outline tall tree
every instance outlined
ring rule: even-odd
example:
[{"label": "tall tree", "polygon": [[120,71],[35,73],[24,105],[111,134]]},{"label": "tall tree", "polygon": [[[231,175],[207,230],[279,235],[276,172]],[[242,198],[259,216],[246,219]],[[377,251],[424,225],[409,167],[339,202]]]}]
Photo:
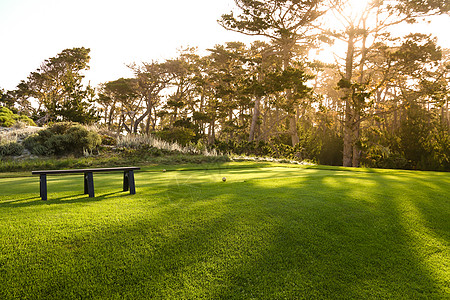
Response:
[{"label": "tall tree", "polygon": [[254,102],[252,112],[252,117],[249,132],[249,136],[248,140],[251,142],[255,140],[260,133],[261,113],[261,105],[265,96],[267,96],[267,92],[263,85],[266,78],[266,74],[275,71],[279,65],[280,65],[276,55],[273,55],[274,50],[271,44],[260,41],[255,41],[251,46],[248,52],[250,64],[250,85],[249,90],[252,94],[254,98]]},{"label": "tall tree", "polygon": [[102,85],[98,101],[103,107],[105,121],[109,129],[112,129],[112,122],[115,117],[119,117],[118,131],[119,133],[124,127],[126,131],[136,133],[138,129],[139,122],[137,122],[139,116],[142,110],[143,99],[137,92],[137,79],[133,78],[121,78],[117,80],[108,82]]},{"label": "tall tree", "polygon": [[157,120],[157,108],[160,104],[161,93],[167,88],[171,80],[171,75],[169,71],[169,65],[165,62],[161,63],[155,61],[148,63],[143,63],[140,65],[134,64],[129,66],[133,71],[137,80],[137,88],[136,92],[144,99],[146,108],[140,116],[136,120],[137,125],[146,119],[144,132],[148,134],[152,128],[152,130],[156,130]]},{"label": "tall tree", "polygon": [[166,61],[167,67],[171,79],[170,84],[174,91],[168,95],[168,98],[165,107],[167,112],[170,117],[170,124],[174,124],[177,119],[187,119],[191,117],[196,108],[198,101],[198,91],[196,88],[196,82],[195,78],[198,73],[198,67],[199,57],[196,53],[197,48],[188,48],[182,50],[177,58]]},{"label": "tall tree", "polygon": [[[368,105],[374,102],[369,99],[371,95],[367,85],[371,81],[368,77],[367,58],[380,42],[384,42],[389,38],[390,34],[389,30],[392,26],[405,22],[411,23],[415,22],[421,17],[447,12],[449,8],[448,1],[443,0],[429,1],[407,1],[403,0],[389,1],[372,0],[368,2],[364,10],[356,14],[349,15],[351,1],[343,1],[334,11],[343,25],[343,30],[335,31],[334,36],[346,43],[347,47],[345,58],[342,64],[342,78],[339,85],[343,92],[342,100],[345,104],[343,127],[344,138],[343,161],[343,166],[358,166],[361,150],[359,146],[360,128],[362,120],[368,119],[364,115]],[[374,91],[381,82],[376,82]]]},{"label": "tall tree", "polygon": [[27,81],[22,81],[19,85],[19,89],[21,93],[37,100],[44,111],[47,120],[57,120],[59,119],[84,123],[88,123],[96,120],[95,111],[92,106],[94,90],[90,87],[84,87],[82,83],[84,76],[82,72],[89,69],[88,65],[90,58],[89,54],[90,49],[82,47],[64,50],[56,56],[48,59],[43,62],[39,69],[29,75]]},{"label": "tall tree", "polygon": [[214,90],[214,94],[216,101],[214,104],[215,114],[214,118],[218,120],[221,128],[221,132],[229,138],[242,136],[244,126],[236,115],[241,109],[246,97],[244,90],[247,73],[246,63],[248,50],[245,44],[240,42],[229,42],[224,45],[216,45],[213,49],[209,49],[211,62],[210,77]]},{"label": "tall tree", "polygon": [[9,108],[13,107],[14,104],[14,100],[12,96],[11,97],[11,93],[0,88],[0,103],[1,105]]},{"label": "tall tree", "polygon": [[[239,32],[244,34],[262,36],[269,38],[283,61],[283,68],[286,69],[290,67],[292,63],[292,59],[299,53],[306,55],[308,50],[314,43],[317,39],[318,34],[314,27],[314,21],[326,13],[327,9],[333,6],[333,1],[323,1],[315,0],[311,1],[289,0],[271,0],[267,1],[247,0],[235,0],[235,3],[239,10],[239,15],[235,16],[234,13],[224,14],[218,22],[226,29]],[[290,130],[291,138],[293,146],[299,142],[297,127],[298,108],[296,101],[290,101],[293,105],[289,112]],[[292,95],[290,90],[286,90],[287,97],[291,99]]]}]

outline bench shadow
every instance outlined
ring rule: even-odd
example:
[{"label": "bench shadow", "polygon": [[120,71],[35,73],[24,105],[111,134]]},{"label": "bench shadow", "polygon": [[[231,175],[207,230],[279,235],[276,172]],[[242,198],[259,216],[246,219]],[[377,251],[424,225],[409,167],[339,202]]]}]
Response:
[{"label": "bench shadow", "polygon": [[[86,194],[75,194],[54,198],[48,198],[48,200],[41,200],[40,196],[25,198],[27,199],[20,199],[9,201],[5,203],[0,203],[0,207],[26,207],[48,205],[57,205],[68,204],[81,203],[96,202],[101,201],[105,199],[110,196],[123,197],[130,195],[129,191],[123,191],[119,190],[112,192],[99,194],[94,197],[90,197]],[[34,201],[28,201],[32,199]]]}]

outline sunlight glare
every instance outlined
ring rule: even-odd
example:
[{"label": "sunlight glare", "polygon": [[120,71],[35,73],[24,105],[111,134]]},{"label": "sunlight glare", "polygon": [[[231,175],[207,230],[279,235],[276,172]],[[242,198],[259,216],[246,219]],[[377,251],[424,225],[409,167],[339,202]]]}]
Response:
[{"label": "sunlight glare", "polygon": [[364,12],[372,1],[373,0],[348,0],[346,3],[344,10],[347,16],[354,20],[358,19]]}]

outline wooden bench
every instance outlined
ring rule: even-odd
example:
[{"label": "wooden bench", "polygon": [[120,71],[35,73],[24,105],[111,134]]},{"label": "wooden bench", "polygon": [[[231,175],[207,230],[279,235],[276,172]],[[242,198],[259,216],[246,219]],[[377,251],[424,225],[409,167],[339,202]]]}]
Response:
[{"label": "wooden bench", "polygon": [[135,185],[134,174],[134,170],[140,170],[140,167],[115,167],[113,168],[102,168],[82,169],[60,170],[48,170],[32,171],[32,175],[40,175],[40,196],[42,200],[47,200],[47,175],[58,174],[67,174],[84,173],[84,194],[89,194],[89,197],[95,197],[94,191],[93,172],[108,172],[123,171],[123,191],[130,191],[130,194],[136,194]]}]

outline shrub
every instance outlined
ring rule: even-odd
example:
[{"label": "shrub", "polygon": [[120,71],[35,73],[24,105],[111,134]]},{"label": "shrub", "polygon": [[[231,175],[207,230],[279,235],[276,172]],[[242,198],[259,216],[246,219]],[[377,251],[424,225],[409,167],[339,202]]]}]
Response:
[{"label": "shrub", "polygon": [[109,146],[113,146],[117,144],[117,138],[114,137],[109,135],[103,134],[101,136],[101,144],[104,145]]},{"label": "shrub", "polygon": [[65,134],[72,126],[76,126],[79,124],[68,122],[58,122],[60,123],[55,123],[51,124],[48,128],[48,132],[50,133],[57,134]]},{"label": "shrub", "polygon": [[36,155],[46,156],[51,155],[63,155],[67,154],[82,155],[84,150],[92,151],[94,149],[101,143],[101,137],[94,131],[90,131],[83,126],[76,123],[65,122],[63,123],[55,123],[48,128],[39,132],[37,134],[30,136],[24,140],[25,147],[30,150],[30,152]]},{"label": "shrub", "polygon": [[18,123],[24,123],[25,125],[32,126],[36,126],[35,122],[33,120],[26,116],[22,115],[13,115],[13,117],[16,122],[15,121],[14,125]]},{"label": "shrub", "polygon": [[32,120],[28,117],[27,116],[14,114],[12,111],[5,107],[1,107],[0,110],[0,126],[3,127],[11,127],[18,122],[24,123],[27,125],[36,126],[36,125],[33,120]]},{"label": "shrub", "polygon": [[65,135],[65,142],[77,153],[82,153],[84,149],[91,150],[95,148],[101,144],[101,137],[94,131],[90,131],[81,125],[76,125],[69,128],[68,129]]},{"label": "shrub", "polygon": [[161,131],[157,132],[155,132],[155,135],[162,140],[170,142],[176,142],[183,146],[185,146],[192,142],[196,141],[196,135],[193,129],[189,128],[181,127],[174,127],[172,128],[167,128]]},{"label": "shrub", "polygon": [[369,147],[366,147],[364,153],[361,158],[361,162],[365,167],[374,168],[399,169],[408,169],[412,168],[410,162],[402,155],[398,153],[394,152],[388,147],[381,146],[381,145],[374,144]]},{"label": "shrub", "polygon": [[343,158],[343,137],[339,135],[339,134],[328,129],[321,135],[321,140],[322,146],[320,152],[317,156],[320,164],[328,165],[341,166]]},{"label": "shrub", "polygon": [[5,127],[11,127],[15,122],[16,121],[9,116],[7,115],[0,115],[0,126]]},{"label": "shrub", "polygon": [[8,142],[10,143],[1,144],[0,147],[0,156],[18,156],[22,154],[24,150],[24,147],[20,144],[16,142]]}]

